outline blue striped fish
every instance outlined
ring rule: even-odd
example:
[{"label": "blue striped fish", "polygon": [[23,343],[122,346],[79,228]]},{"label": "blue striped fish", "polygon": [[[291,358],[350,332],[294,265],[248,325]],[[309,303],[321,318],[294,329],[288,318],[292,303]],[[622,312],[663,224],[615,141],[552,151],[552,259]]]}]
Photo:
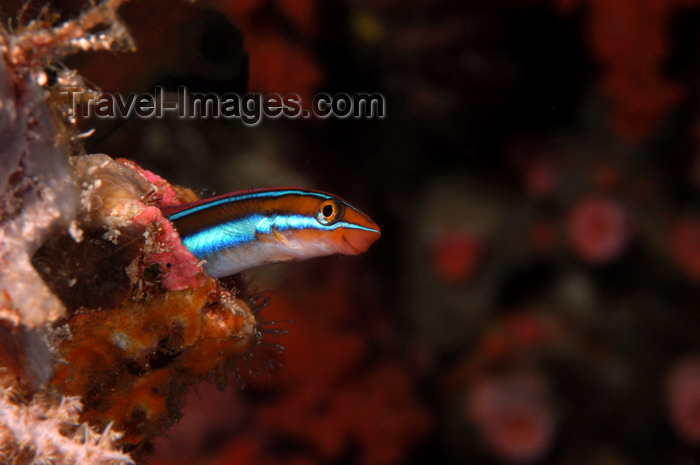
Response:
[{"label": "blue striped fish", "polygon": [[177,206],[162,208],[163,213],[175,226],[185,247],[201,260],[205,260],[204,269],[212,277],[223,277],[265,264],[337,254],[353,255],[365,252],[380,236],[380,229],[365,213],[338,197],[327,193],[297,188],[272,188],[237,192]]}]

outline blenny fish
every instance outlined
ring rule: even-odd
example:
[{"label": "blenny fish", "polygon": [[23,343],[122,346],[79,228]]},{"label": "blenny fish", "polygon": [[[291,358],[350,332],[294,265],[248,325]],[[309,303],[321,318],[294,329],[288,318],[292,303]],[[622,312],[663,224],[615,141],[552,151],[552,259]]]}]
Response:
[{"label": "blenny fish", "polygon": [[360,210],[339,197],[323,192],[290,187],[286,188],[258,189],[236,192],[177,206],[162,208],[162,212],[175,226],[185,247],[201,260],[205,260],[204,269],[211,277],[224,277],[265,264],[337,254],[353,255],[365,252],[380,236],[380,230],[376,223]]}]

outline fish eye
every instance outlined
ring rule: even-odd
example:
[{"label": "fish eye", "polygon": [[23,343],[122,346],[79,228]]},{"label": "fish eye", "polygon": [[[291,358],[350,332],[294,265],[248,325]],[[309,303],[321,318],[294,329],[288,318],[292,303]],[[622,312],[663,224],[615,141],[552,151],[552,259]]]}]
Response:
[{"label": "fish eye", "polygon": [[325,200],[319,207],[317,213],[317,219],[321,224],[326,225],[330,225],[339,218],[340,214],[340,207],[335,200]]},{"label": "fish eye", "polygon": [[329,204],[325,205],[324,205],[322,209],[322,215],[327,218],[328,217],[330,217],[333,213],[333,206]]}]

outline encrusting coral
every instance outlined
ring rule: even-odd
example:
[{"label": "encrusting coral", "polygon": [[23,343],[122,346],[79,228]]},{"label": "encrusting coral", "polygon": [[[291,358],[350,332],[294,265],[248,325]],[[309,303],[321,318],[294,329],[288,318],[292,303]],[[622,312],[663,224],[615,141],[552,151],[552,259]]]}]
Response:
[{"label": "encrusting coral", "polygon": [[[200,263],[181,243],[177,234],[155,205],[177,202],[177,191],[160,178],[129,161],[115,161],[105,155],[89,155],[75,159],[76,174],[82,186],[80,225],[86,236],[115,244],[119,249],[104,247],[105,255],[92,248],[93,254],[77,265],[93,269],[91,263],[108,263],[115,256],[129,264],[116,272],[129,278],[118,281],[112,278],[111,283],[122,282],[126,289],[109,289],[125,297],[113,307],[114,293],[100,294],[107,300],[89,308],[78,306],[68,315],[65,331],[70,337],[56,336],[56,351],[60,361],[50,383],[65,394],[80,396],[85,407],[83,419],[103,427],[111,423],[124,434],[121,442],[135,445],[160,432],[178,417],[179,399],[187,385],[198,382],[210,373],[219,381],[223,381],[226,362],[246,352],[257,338],[256,322],[249,305],[202,271]],[[42,265],[50,271],[63,265],[50,258],[57,253],[40,249]],[[99,292],[110,285],[99,284],[86,292]],[[185,199],[192,195],[188,190],[180,190]],[[69,302],[75,298],[64,291]]]},{"label": "encrusting coral", "polygon": [[73,127],[73,116],[55,98],[56,88],[83,86],[75,72],[59,68],[52,82],[43,70],[64,56],[77,51],[132,48],[131,40],[115,12],[122,0],[108,0],[54,27],[50,17],[19,27],[11,34],[0,26],[0,141],[3,145],[0,161],[0,456],[1,463],[112,464],[134,462],[116,447],[135,449],[178,419],[181,398],[188,386],[209,377],[222,386],[226,379],[224,370],[231,360],[243,354],[260,339],[255,316],[240,290],[230,283],[225,286],[204,273],[199,262],[183,245],[174,229],[159,208],[197,199],[191,191],[171,186],[167,181],[127,160],[115,160],[104,154],[71,157],[79,143]]}]

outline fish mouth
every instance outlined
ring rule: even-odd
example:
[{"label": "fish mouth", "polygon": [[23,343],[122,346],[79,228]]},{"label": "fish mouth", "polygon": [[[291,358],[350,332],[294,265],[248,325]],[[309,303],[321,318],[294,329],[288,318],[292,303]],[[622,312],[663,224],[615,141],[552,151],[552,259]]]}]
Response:
[{"label": "fish mouth", "polygon": [[345,246],[345,250],[343,253],[350,255],[355,255],[363,253],[367,251],[371,245],[373,243],[380,237],[380,233],[377,231],[371,230],[363,230],[361,231],[353,230],[349,233],[342,234],[342,239]]},{"label": "fish mouth", "polygon": [[342,239],[345,244],[350,251],[348,254],[356,255],[362,253],[363,251],[357,248],[349,241],[345,235],[342,235]]}]

